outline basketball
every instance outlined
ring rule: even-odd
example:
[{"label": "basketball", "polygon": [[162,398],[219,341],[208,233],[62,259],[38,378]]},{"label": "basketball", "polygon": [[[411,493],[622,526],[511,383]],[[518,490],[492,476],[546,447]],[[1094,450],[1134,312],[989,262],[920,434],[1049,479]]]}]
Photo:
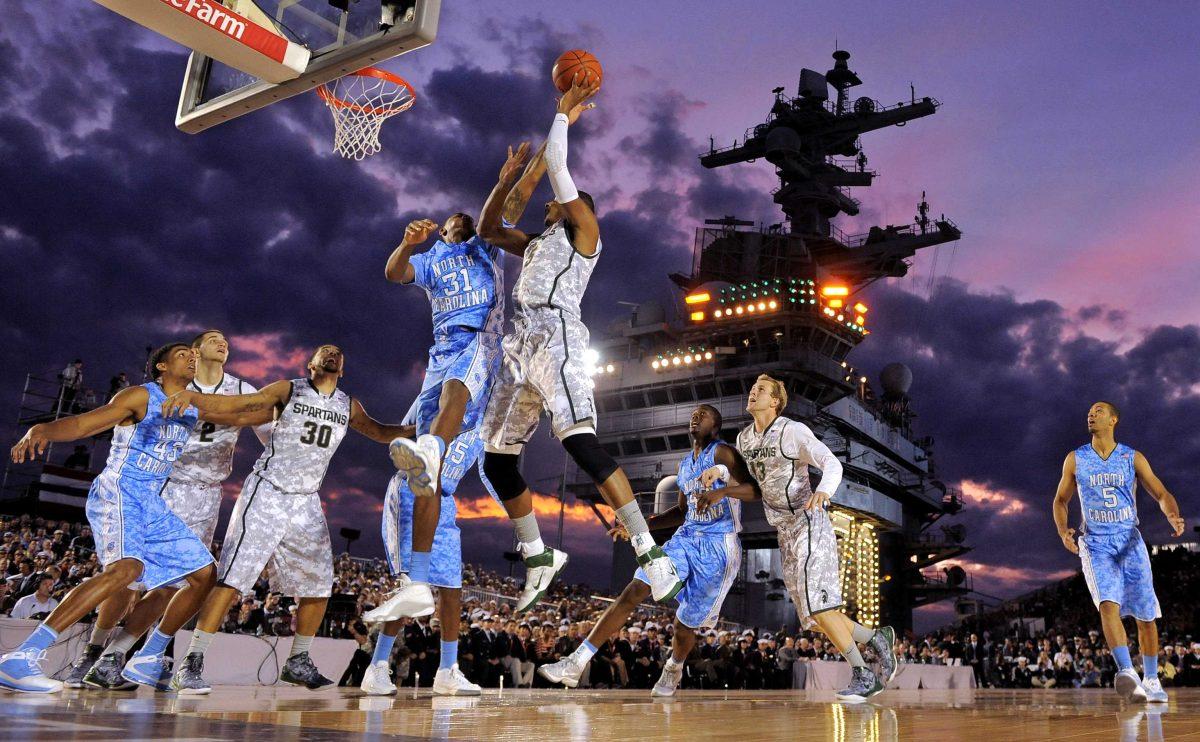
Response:
[{"label": "basketball", "polygon": [[561,92],[565,93],[570,88],[573,76],[577,73],[582,73],[581,81],[587,82],[593,79],[597,84],[602,80],[603,74],[601,65],[597,58],[587,51],[575,49],[563,53],[556,61],[552,69],[552,78],[556,88]]}]

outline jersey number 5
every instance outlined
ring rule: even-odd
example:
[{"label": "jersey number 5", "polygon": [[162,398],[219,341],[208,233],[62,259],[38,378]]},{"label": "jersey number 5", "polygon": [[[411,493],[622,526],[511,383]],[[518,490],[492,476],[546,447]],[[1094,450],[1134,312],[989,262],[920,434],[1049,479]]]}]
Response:
[{"label": "jersey number 5", "polygon": [[327,448],[331,442],[332,428],[327,425],[318,425],[312,422],[304,422],[304,434],[299,439],[301,443],[310,445],[315,443],[318,447]]},{"label": "jersey number 5", "polygon": [[1104,506],[1108,508],[1113,508],[1118,505],[1118,501],[1114,487],[1103,487],[1101,491],[1104,499]]}]

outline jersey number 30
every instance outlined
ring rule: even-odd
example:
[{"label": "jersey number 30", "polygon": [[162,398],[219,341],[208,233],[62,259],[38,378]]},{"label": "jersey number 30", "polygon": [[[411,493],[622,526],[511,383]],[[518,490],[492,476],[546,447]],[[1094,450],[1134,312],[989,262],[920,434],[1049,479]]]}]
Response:
[{"label": "jersey number 30", "polygon": [[312,422],[304,422],[304,434],[299,439],[301,443],[310,445],[315,443],[318,447],[327,448],[331,442],[332,428],[327,425],[318,425]]}]

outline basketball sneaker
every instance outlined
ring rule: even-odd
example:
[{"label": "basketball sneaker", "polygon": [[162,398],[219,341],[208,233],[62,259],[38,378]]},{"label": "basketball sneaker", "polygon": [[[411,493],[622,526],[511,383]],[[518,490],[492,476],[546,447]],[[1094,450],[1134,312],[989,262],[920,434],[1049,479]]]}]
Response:
[{"label": "basketball sneaker", "polygon": [[544,665],[538,668],[538,674],[551,682],[561,684],[570,688],[576,688],[587,663],[578,663],[573,654],[555,663]]},{"label": "basketball sneaker", "polygon": [[0,657],[0,687],[19,692],[34,693],[55,693],[62,690],[63,682],[51,679],[44,674],[40,664],[46,657],[46,650],[30,649],[10,652]]},{"label": "basketball sneaker", "polygon": [[444,696],[477,696],[482,694],[482,688],[468,680],[459,669],[458,663],[454,663],[450,668],[440,668],[435,675],[432,688],[434,694]]},{"label": "basketball sneaker", "polygon": [[313,662],[308,652],[302,652],[288,658],[280,675],[280,679],[285,682],[296,685],[302,685],[311,690],[315,690],[331,686],[334,682],[321,674]]},{"label": "basketball sneaker", "polygon": [[562,572],[569,560],[567,553],[548,547],[539,555],[525,556],[526,576],[524,587],[518,598],[514,611],[518,613],[527,611],[539,602],[554,580]]},{"label": "basketball sneaker", "polygon": [[852,677],[848,687],[836,693],[837,700],[848,702],[862,702],[883,691],[884,687],[877,676],[869,669],[865,667],[853,667],[852,672]]},{"label": "basketball sneaker", "polygon": [[1119,671],[1114,678],[1114,689],[1125,700],[1131,702],[1147,702],[1147,692],[1142,686],[1142,682],[1135,670],[1129,668]]},{"label": "basketball sneaker", "polygon": [[126,663],[122,671],[121,675],[125,680],[150,687],[158,691],[169,691],[172,677],[172,659],[165,656],[151,653],[136,653]]},{"label": "basketball sneaker", "polygon": [[180,667],[171,679],[170,688],[181,695],[205,695],[211,692],[211,687],[203,678],[204,655],[199,652],[192,652],[185,656]]},{"label": "basketball sneaker", "polygon": [[390,695],[397,692],[397,688],[391,679],[391,673],[388,661],[381,660],[369,666],[366,671],[360,687],[367,695]]},{"label": "basketball sneaker", "polygon": [[1141,684],[1146,696],[1147,701],[1153,703],[1168,703],[1168,696],[1165,690],[1164,690],[1158,677],[1144,678]]},{"label": "basketball sneaker", "polygon": [[397,469],[405,474],[410,488],[415,496],[428,497],[436,495],[443,447],[441,440],[431,434],[423,434],[415,442],[405,438],[397,438],[392,441],[389,447],[390,456]]},{"label": "basketball sneaker", "polygon": [[652,689],[651,695],[655,697],[669,697],[674,696],[681,680],[684,670],[684,663],[676,662],[672,655],[665,662],[660,677]]},{"label": "basketball sneaker", "polygon": [[103,653],[103,645],[87,644],[83,653],[72,665],[70,671],[64,681],[64,687],[72,689],[79,689],[85,687],[83,681],[88,672]]},{"label": "basketball sneaker", "polygon": [[83,679],[84,685],[103,690],[127,690],[136,689],[136,684],[125,680],[121,674],[125,659],[121,653],[111,652],[102,655],[92,666],[85,675]]},{"label": "basketball sneaker", "polygon": [[416,583],[411,581],[408,576],[402,574],[395,589],[391,592],[380,606],[363,614],[363,621],[368,624],[384,623],[404,617],[421,617],[431,615],[434,610],[434,600],[430,586],[426,583]]},{"label": "basketball sneaker", "polygon": [[893,628],[888,625],[876,630],[869,643],[876,655],[880,665],[880,681],[885,687],[893,680],[898,669],[898,664],[895,652],[895,633]]},{"label": "basketball sneaker", "polygon": [[683,583],[679,578],[673,563],[660,546],[654,545],[644,554],[637,557],[638,562],[650,583],[653,599],[658,602],[665,602],[675,597],[678,592],[683,588]]}]

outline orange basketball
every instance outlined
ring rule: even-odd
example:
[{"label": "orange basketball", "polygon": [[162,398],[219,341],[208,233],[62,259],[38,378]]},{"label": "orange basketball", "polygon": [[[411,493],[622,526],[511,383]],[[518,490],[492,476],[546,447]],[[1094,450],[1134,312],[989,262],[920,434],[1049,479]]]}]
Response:
[{"label": "orange basketball", "polygon": [[588,82],[592,80],[598,83],[602,80],[603,73],[601,65],[594,55],[586,51],[577,49],[565,52],[557,59],[552,69],[552,78],[555,86],[561,93],[569,90],[574,76],[580,72],[580,82]]}]

